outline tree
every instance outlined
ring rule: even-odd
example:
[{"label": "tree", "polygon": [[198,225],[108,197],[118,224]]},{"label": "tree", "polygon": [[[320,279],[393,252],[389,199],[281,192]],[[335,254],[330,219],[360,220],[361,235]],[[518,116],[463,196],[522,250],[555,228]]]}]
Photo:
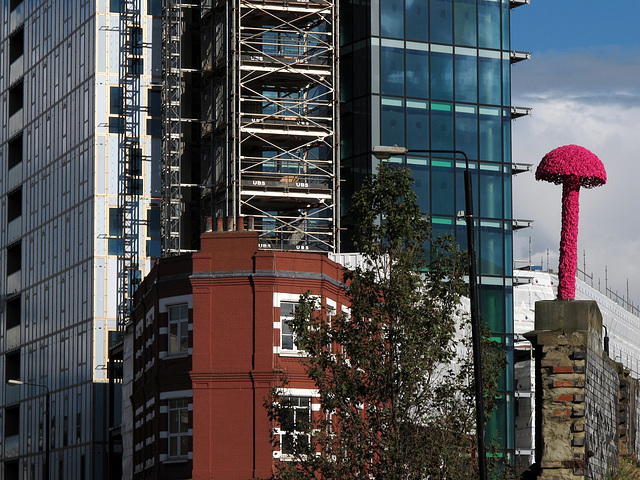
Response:
[{"label": "tree", "polygon": [[[432,238],[429,220],[420,213],[409,170],[382,164],[377,175],[369,179],[353,198],[352,211],[359,223],[355,237],[356,248],[364,255],[364,264],[345,274],[345,288],[352,307],[349,314],[328,316],[311,293],[301,297],[296,315],[290,324],[298,344],[308,355],[302,360],[319,393],[322,413],[315,418],[294,418],[290,403],[278,397],[281,390],[276,389],[267,405],[271,418],[296,434],[287,440],[296,462],[282,462],[276,474],[277,478],[342,479],[370,478],[389,480],[437,478],[450,479],[473,477],[472,456],[474,433],[474,409],[471,359],[455,355],[460,338],[456,333],[461,321],[460,297],[465,291],[463,258],[451,240]],[[495,386],[497,375],[488,374],[487,379]]]}]

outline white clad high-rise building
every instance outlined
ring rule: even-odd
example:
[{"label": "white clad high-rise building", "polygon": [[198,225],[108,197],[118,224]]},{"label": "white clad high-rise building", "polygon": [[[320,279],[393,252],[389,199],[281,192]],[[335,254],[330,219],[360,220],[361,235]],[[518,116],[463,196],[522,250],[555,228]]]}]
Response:
[{"label": "white clad high-rise building", "polygon": [[[4,0],[0,5],[0,199],[0,404],[1,479],[36,478],[99,479],[107,476],[108,424],[108,350],[127,310],[127,301],[134,283],[147,272],[153,256],[160,256],[161,141],[162,129],[161,104],[162,63],[161,54],[161,1],[101,0],[55,1]],[[50,393],[50,429],[46,431],[46,390]],[[49,457],[48,476],[43,470]]]}]

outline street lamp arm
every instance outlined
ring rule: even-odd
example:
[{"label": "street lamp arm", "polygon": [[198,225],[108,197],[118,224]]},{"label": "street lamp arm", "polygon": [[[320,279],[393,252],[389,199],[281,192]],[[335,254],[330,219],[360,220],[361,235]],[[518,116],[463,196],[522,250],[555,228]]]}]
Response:
[{"label": "street lamp arm", "polygon": [[461,155],[468,162],[468,158],[465,152],[461,150],[431,149],[409,149],[405,147],[400,147],[396,145],[392,146],[384,146],[380,145],[373,148],[373,155],[380,160],[387,160],[392,156],[405,155],[408,153],[435,153]]},{"label": "street lamp arm", "polygon": [[10,385],[18,386],[22,385],[27,386],[32,386],[41,388],[45,389],[47,393],[49,392],[49,388],[47,385],[43,384],[30,383],[24,382],[20,380],[14,379],[8,379],[6,383]]}]

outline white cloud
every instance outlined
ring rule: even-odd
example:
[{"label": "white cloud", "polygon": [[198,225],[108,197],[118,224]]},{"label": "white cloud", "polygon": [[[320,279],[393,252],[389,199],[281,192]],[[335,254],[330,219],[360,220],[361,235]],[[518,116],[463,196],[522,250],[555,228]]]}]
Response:
[{"label": "white cloud", "polygon": [[[578,267],[583,267],[583,251],[586,251],[586,269],[600,279],[604,289],[606,265],[609,286],[626,296],[626,282],[628,278],[631,299],[640,300],[640,145],[640,75],[626,76],[633,71],[640,71],[640,61],[621,58],[616,62],[609,58],[585,55],[580,63],[574,54],[564,59],[575,68],[553,68],[563,63],[561,56],[543,59],[537,64],[533,59],[524,71],[518,72],[519,66],[514,67],[514,105],[533,107],[532,117],[515,120],[513,127],[513,149],[514,161],[534,164],[534,170],[545,153],[557,147],[568,144],[577,144],[589,149],[603,161],[608,177],[607,185],[591,190],[581,190],[578,256]],[[533,229],[514,233],[514,257],[521,260],[528,257],[530,235],[533,264],[540,264],[541,257],[546,268],[546,249],[550,249],[550,267],[556,270],[561,220],[561,186],[535,181],[534,174],[522,174],[514,178],[514,217],[535,220]],[[592,71],[592,78],[574,82],[577,73],[586,76]],[[573,84],[574,88],[559,87]],[[520,88],[524,82],[529,88]]]}]

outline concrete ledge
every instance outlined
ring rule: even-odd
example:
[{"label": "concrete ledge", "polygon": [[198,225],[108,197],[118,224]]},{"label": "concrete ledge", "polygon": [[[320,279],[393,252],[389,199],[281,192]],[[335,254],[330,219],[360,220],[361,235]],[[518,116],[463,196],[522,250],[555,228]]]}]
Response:
[{"label": "concrete ledge", "polygon": [[578,330],[593,331],[600,334],[602,330],[602,315],[595,301],[555,300],[544,300],[535,303],[535,331],[556,330],[569,330],[573,331]]}]

